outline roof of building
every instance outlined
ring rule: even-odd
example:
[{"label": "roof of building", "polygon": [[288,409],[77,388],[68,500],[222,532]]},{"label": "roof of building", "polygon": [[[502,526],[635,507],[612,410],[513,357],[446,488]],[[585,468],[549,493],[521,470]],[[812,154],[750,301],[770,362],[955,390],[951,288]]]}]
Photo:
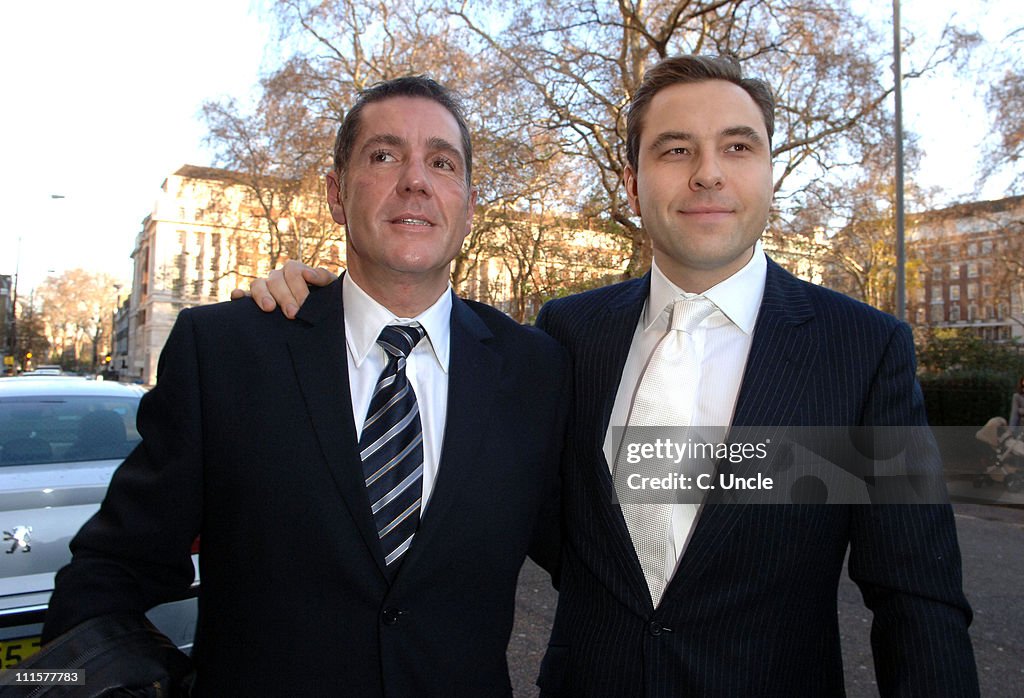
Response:
[{"label": "roof of building", "polygon": [[971,202],[952,205],[945,208],[913,213],[908,216],[915,223],[923,223],[949,219],[964,218],[999,213],[1024,207],[1024,195],[995,200]]},{"label": "roof of building", "polygon": [[225,169],[199,166],[185,164],[172,174],[176,176],[186,177],[194,179],[205,179],[232,182],[238,182],[241,178],[241,173]]}]

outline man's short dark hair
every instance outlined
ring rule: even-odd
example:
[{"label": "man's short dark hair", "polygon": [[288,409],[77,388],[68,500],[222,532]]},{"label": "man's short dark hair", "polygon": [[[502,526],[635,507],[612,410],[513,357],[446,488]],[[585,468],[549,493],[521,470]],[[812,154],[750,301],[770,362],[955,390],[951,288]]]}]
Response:
[{"label": "man's short dark hair", "polygon": [[627,161],[635,171],[638,167],[640,140],[644,117],[652,99],[661,90],[676,84],[698,83],[714,80],[723,80],[739,86],[751,97],[762,113],[770,143],[774,133],[774,118],[775,102],[771,89],[767,83],[759,79],[743,77],[739,63],[734,58],[725,56],[682,55],[665,58],[647,71],[632,98],[627,115]]},{"label": "man's short dark hair", "polygon": [[425,98],[436,102],[450,112],[457,122],[460,133],[465,160],[467,185],[471,183],[472,163],[472,148],[469,130],[460,101],[454,93],[429,77],[420,75],[402,77],[378,83],[360,92],[355,103],[346,115],[338,130],[333,149],[333,165],[336,172],[343,178],[348,166],[361,124],[361,112],[369,104],[391,98],[400,97]]}]

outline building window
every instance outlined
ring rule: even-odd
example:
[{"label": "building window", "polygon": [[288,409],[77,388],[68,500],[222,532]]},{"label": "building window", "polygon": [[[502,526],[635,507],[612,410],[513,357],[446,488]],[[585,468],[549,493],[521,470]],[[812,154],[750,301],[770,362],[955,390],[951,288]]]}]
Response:
[{"label": "building window", "polygon": [[960,322],[960,308],[959,304],[955,304],[950,307],[949,320],[951,322]]},{"label": "building window", "polygon": [[967,250],[967,256],[973,257],[977,255],[978,248],[976,243],[973,242],[968,245]]},{"label": "building window", "polygon": [[179,297],[183,294],[186,281],[188,265],[188,256],[187,253],[179,255],[174,257],[176,269],[171,279],[171,289],[173,294]]},{"label": "building window", "polygon": [[997,315],[998,319],[1001,320],[1005,319],[1006,315],[1006,304],[1001,302],[998,306]]},{"label": "building window", "polygon": [[972,304],[968,306],[968,322],[975,322],[978,318],[978,309],[976,305]]},{"label": "building window", "polygon": [[949,288],[949,299],[952,301],[958,301],[960,298],[960,287],[957,285],[951,285]]},{"label": "building window", "polygon": [[916,313],[916,324],[924,324],[926,321],[926,310],[922,307],[918,307]]},{"label": "building window", "polygon": [[941,304],[935,304],[931,306],[931,321],[934,323],[941,323],[944,319],[944,306]]},{"label": "building window", "polygon": [[933,285],[931,288],[931,300],[934,302],[941,302],[943,298],[943,294],[942,287],[938,285]]},{"label": "building window", "polygon": [[972,300],[977,298],[978,283],[969,283],[967,287],[967,293],[968,299]]},{"label": "building window", "polygon": [[917,303],[924,303],[926,299],[926,292],[924,287],[919,287],[915,289],[915,299]]},{"label": "building window", "polygon": [[977,263],[968,263],[968,278],[976,278],[978,275],[978,267]]},{"label": "building window", "polygon": [[950,279],[955,280],[959,280],[961,275],[960,272],[960,264],[953,264],[950,268]]},{"label": "building window", "polygon": [[993,244],[991,240],[986,240],[981,243],[981,250],[983,255],[987,255],[992,253],[993,249]]},{"label": "building window", "polygon": [[935,267],[932,271],[932,276],[933,280],[942,280],[942,271],[941,267]]},{"label": "building window", "polygon": [[996,311],[994,307],[990,305],[986,305],[985,308],[986,320],[996,320]]}]

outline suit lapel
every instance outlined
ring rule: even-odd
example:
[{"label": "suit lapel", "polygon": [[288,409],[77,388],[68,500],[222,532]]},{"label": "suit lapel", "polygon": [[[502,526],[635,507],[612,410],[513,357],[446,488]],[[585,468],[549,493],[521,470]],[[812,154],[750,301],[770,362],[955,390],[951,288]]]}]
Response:
[{"label": "suit lapel", "polygon": [[494,335],[464,301],[454,297],[451,315],[451,342],[446,423],[437,478],[418,531],[399,571],[399,579],[409,568],[414,568],[430,547],[465,524],[453,524],[446,519],[457,514],[458,508],[452,506],[468,494],[462,483],[473,469],[480,467],[480,445],[493,409],[495,393],[500,384],[502,361],[501,355],[489,347],[486,341]]},{"label": "suit lapel", "polygon": [[812,373],[816,344],[810,339],[807,323],[814,315],[802,282],[791,275],[769,259],[766,284],[733,420],[735,426],[789,425],[794,411],[799,404],[808,376]]},{"label": "suit lapel", "polygon": [[[801,404],[807,379],[813,371],[815,343],[811,334],[810,321],[814,314],[802,283],[769,259],[765,288],[733,420],[733,427],[747,427],[786,426],[791,424],[794,411]],[[745,508],[741,505],[723,504],[718,502],[719,497],[711,497],[706,501],[676,573],[665,596],[677,594],[680,588],[697,580],[707,565],[713,553],[721,547]]]},{"label": "suit lapel", "polygon": [[582,459],[582,467],[590,469],[588,473],[601,518],[606,522],[614,549],[613,558],[619,566],[624,578],[628,579],[636,601],[642,607],[650,607],[651,602],[648,588],[617,498],[615,494],[610,465],[604,455],[603,447],[619,385],[638,322],[650,290],[650,272],[634,283],[622,285],[623,292],[609,302],[603,314],[596,317],[592,327],[593,336],[586,338],[584,353],[588,360],[578,362],[576,378],[578,410],[592,410],[584,423],[593,423],[598,426],[591,435],[590,452],[594,456]]},{"label": "suit lapel", "polygon": [[[628,357],[636,327],[650,290],[650,271],[644,277],[624,288],[624,292],[607,304],[603,317],[597,318],[593,327],[594,336],[588,339],[588,350],[600,357],[601,369],[594,371],[588,363],[580,372],[581,391],[586,390],[590,399],[585,404],[599,405],[597,416],[600,427],[591,445],[603,454],[604,441],[625,363]],[[609,488],[611,484],[609,464],[602,457],[601,462],[606,467],[599,469],[606,477]]]},{"label": "suit lapel", "polygon": [[291,331],[288,343],[293,369],[297,378],[315,434],[334,482],[358,529],[377,563],[382,576],[388,576],[367,496],[360,463],[357,456],[358,444],[352,411],[348,377],[341,285],[340,279],[333,284],[311,294],[301,308],[296,321],[288,324]]}]

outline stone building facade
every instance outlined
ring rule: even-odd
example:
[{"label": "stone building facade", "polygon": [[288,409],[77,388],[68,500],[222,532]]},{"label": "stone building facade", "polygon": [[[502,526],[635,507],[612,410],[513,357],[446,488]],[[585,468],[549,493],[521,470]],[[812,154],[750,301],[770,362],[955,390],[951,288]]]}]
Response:
[{"label": "stone building facade", "polygon": [[908,321],[917,326],[970,329],[985,340],[1002,341],[1024,338],[1024,195],[997,200],[967,203],[909,216],[907,222],[908,256],[913,255],[919,261],[917,285],[908,300]]}]

